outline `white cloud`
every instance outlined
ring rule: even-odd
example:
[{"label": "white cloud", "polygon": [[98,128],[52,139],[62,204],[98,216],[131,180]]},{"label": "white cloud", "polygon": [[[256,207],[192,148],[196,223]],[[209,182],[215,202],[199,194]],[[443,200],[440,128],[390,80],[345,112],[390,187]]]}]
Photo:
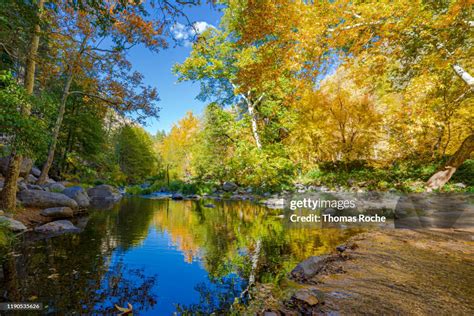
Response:
[{"label": "white cloud", "polygon": [[198,21],[193,24],[194,28],[194,31],[198,34],[202,34],[206,29],[210,28],[214,28],[214,26],[204,21]]},{"label": "white cloud", "polygon": [[204,21],[198,21],[194,22],[192,26],[182,24],[178,22],[174,24],[171,28],[171,32],[173,37],[179,42],[183,43],[187,47],[191,46],[194,39],[196,35],[202,34],[206,29],[210,28],[214,28],[214,26]]},{"label": "white cloud", "polygon": [[178,22],[179,23],[177,23],[171,27],[171,31],[173,36],[176,40],[184,40],[188,39],[190,35],[189,32],[189,31],[186,26]]}]

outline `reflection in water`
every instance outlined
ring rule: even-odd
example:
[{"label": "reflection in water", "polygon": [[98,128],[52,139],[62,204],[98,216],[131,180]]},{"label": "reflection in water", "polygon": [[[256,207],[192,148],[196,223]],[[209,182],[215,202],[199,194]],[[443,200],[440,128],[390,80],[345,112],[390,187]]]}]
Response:
[{"label": "reflection in water", "polygon": [[91,212],[87,226],[82,233],[39,240],[33,236],[25,236],[25,240],[4,260],[0,284],[0,301],[42,301],[51,313],[71,312],[108,314],[112,313],[114,304],[121,306],[131,303],[136,311],[141,314],[169,314],[175,311],[208,313],[225,311],[244,290],[249,282],[277,282],[300,261],[309,256],[327,252],[356,232],[355,230],[325,229],[294,224],[277,217],[274,211],[245,202],[219,202],[216,208],[204,208],[206,202],[158,200],[127,198],[110,210]]}]

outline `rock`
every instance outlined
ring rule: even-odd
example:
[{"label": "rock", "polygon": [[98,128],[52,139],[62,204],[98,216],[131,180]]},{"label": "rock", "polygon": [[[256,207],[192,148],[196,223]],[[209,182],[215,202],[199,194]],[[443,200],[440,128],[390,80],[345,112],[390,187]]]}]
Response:
[{"label": "rock", "polygon": [[140,185],[141,190],[142,189],[146,189],[150,187],[152,185],[148,182],[146,182]]},{"label": "rock", "polygon": [[210,203],[206,204],[205,203],[204,207],[209,208],[215,208],[216,206],[214,204]]},{"label": "rock", "polygon": [[118,202],[122,197],[122,196],[118,190],[110,185],[102,184],[88,190],[87,189],[87,194],[90,198],[92,203],[94,203],[98,201],[103,201]]},{"label": "rock", "polygon": [[195,194],[191,194],[193,195],[188,195],[184,198],[191,200],[199,200],[200,198],[200,196]]},{"label": "rock", "polygon": [[227,192],[234,191],[239,187],[234,183],[232,182],[224,182],[223,186],[222,187],[223,190]]},{"label": "rock", "polygon": [[59,221],[54,221],[35,228],[35,231],[41,233],[57,233],[78,232],[81,230],[80,229],[73,225],[70,221],[66,220],[57,220]]},{"label": "rock", "polygon": [[17,184],[18,191],[21,191],[28,190],[27,183],[26,183],[23,181],[18,181]]},{"label": "rock", "polygon": [[347,248],[345,245],[340,245],[336,247],[336,250],[341,253],[345,251]]},{"label": "rock", "polygon": [[9,229],[14,232],[19,232],[27,230],[27,227],[22,223],[18,221],[13,219],[6,216],[0,216],[0,223],[2,223],[6,224]]},{"label": "rock", "polygon": [[60,183],[54,182],[56,183],[46,184],[46,187],[48,187],[50,191],[51,192],[55,192],[59,193],[63,192],[66,188],[65,186]]},{"label": "rock", "polygon": [[301,281],[310,279],[322,270],[327,263],[329,256],[312,256],[298,264],[290,273],[291,277],[297,280],[301,280]]},{"label": "rock", "polygon": [[18,198],[21,202],[23,206],[27,206],[43,208],[57,207],[61,206],[65,206],[69,207],[73,209],[77,208],[78,206],[76,201],[61,193],[50,192],[37,190],[25,190],[18,193]]},{"label": "rock", "polygon": [[75,200],[80,208],[85,208],[89,207],[90,203],[90,201],[89,197],[86,192],[82,187],[78,186],[72,186],[74,187],[69,187],[65,189],[62,193],[71,198]]},{"label": "rock", "polygon": [[37,179],[38,181],[37,177],[33,176],[35,175],[30,174],[28,175],[27,175],[25,179],[27,181],[25,182],[32,183],[36,183]]},{"label": "rock", "polygon": [[34,166],[31,169],[30,174],[36,177],[39,177],[41,174],[41,170],[38,168]]},{"label": "rock", "polygon": [[285,200],[281,198],[270,198],[268,199],[263,201],[262,204],[272,209],[283,209],[285,206]]},{"label": "rock", "polygon": [[457,188],[463,189],[466,188],[466,185],[462,183],[455,183],[453,186]]},{"label": "rock", "polygon": [[43,187],[42,187],[39,185],[31,184],[27,184],[27,189],[32,190],[44,190]]},{"label": "rock", "polygon": [[263,195],[263,197],[267,197],[265,198],[271,197],[271,193],[269,192],[265,192]]},{"label": "rock", "polygon": [[48,208],[41,211],[40,214],[43,216],[54,218],[69,218],[73,217],[73,211],[71,208],[67,207],[55,207],[53,208]]},{"label": "rock", "polygon": [[[32,160],[28,158],[23,158],[22,162],[20,166],[20,175],[21,177],[25,177],[29,174],[33,164]],[[2,157],[4,158],[0,158],[0,172],[4,175],[6,175],[8,169],[9,161],[9,157]]]},{"label": "rock", "polygon": [[183,200],[183,195],[179,194],[180,193],[175,193],[170,197],[174,200]]},{"label": "rock", "polygon": [[47,185],[56,183],[57,182],[53,179],[48,178],[47,180],[46,178],[45,184]]},{"label": "rock", "polygon": [[311,306],[313,306],[319,303],[319,300],[316,295],[312,294],[311,291],[307,290],[300,290],[293,295],[293,299],[303,302]]}]

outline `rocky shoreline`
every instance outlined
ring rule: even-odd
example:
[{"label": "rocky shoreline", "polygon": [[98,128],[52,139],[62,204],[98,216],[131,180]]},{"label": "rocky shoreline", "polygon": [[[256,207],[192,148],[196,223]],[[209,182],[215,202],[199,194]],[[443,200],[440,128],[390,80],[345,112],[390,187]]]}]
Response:
[{"label": "rocky shoreline", "polygon": [[[55,234],[80,231],[82,227],[78,227],[72,222],[86,213],[89,208],[105,208],[109,207],[117,202],[122,198],[122,194],[115,188],[109,185],[104,184],[96,186],[92,188],[86,189],[79,185],[65,181],[58,182],[52,179],[47,179],[46,183],[42,185],[36,185],[37,177],[40,173],[40,170],[29,163],[28,159],[24,159],[21,168],[20,178],[18,179],[17,204],[18,211],[14,214],[0,210],[0,223],[2,223],[14,233],[21,233],[31,230],[44,234]],[[0,188],[3,188],[3,179],[0,177]],[[0,172],[4,169],[1,162],[0,163]]]},{"label": "rocky shoreline", "polygon": [[284,315],[306,315],[401,314],[408,315],[451,314],[468,315],[474,312],[474,297],[472,287],[474,280],[474,253],[473,230],[464,231],[443,229],[433,230],[416,230],[393,229],[371,231],[354,236],[346,243],[337,247],[332,254],[309,258],[297,265],[279,285],[271,284],[257,284],[251,291],[252,299],[244,313],[269,316]]}]

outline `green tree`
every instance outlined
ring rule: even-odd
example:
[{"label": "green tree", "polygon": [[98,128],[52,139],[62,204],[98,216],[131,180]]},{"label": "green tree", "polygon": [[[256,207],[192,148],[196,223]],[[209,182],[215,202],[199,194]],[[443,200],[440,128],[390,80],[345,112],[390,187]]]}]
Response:
[{"label": "green tree", "polygon": [[118,135],[116,150],[120,167],[123,173],[127,176],[127,180],[132,183],[136,183],[156,173],[157,169],[157,155],[153,148],[153,141],[150,135],[146,131],[139,127],[127,125],[122,127]]}]

